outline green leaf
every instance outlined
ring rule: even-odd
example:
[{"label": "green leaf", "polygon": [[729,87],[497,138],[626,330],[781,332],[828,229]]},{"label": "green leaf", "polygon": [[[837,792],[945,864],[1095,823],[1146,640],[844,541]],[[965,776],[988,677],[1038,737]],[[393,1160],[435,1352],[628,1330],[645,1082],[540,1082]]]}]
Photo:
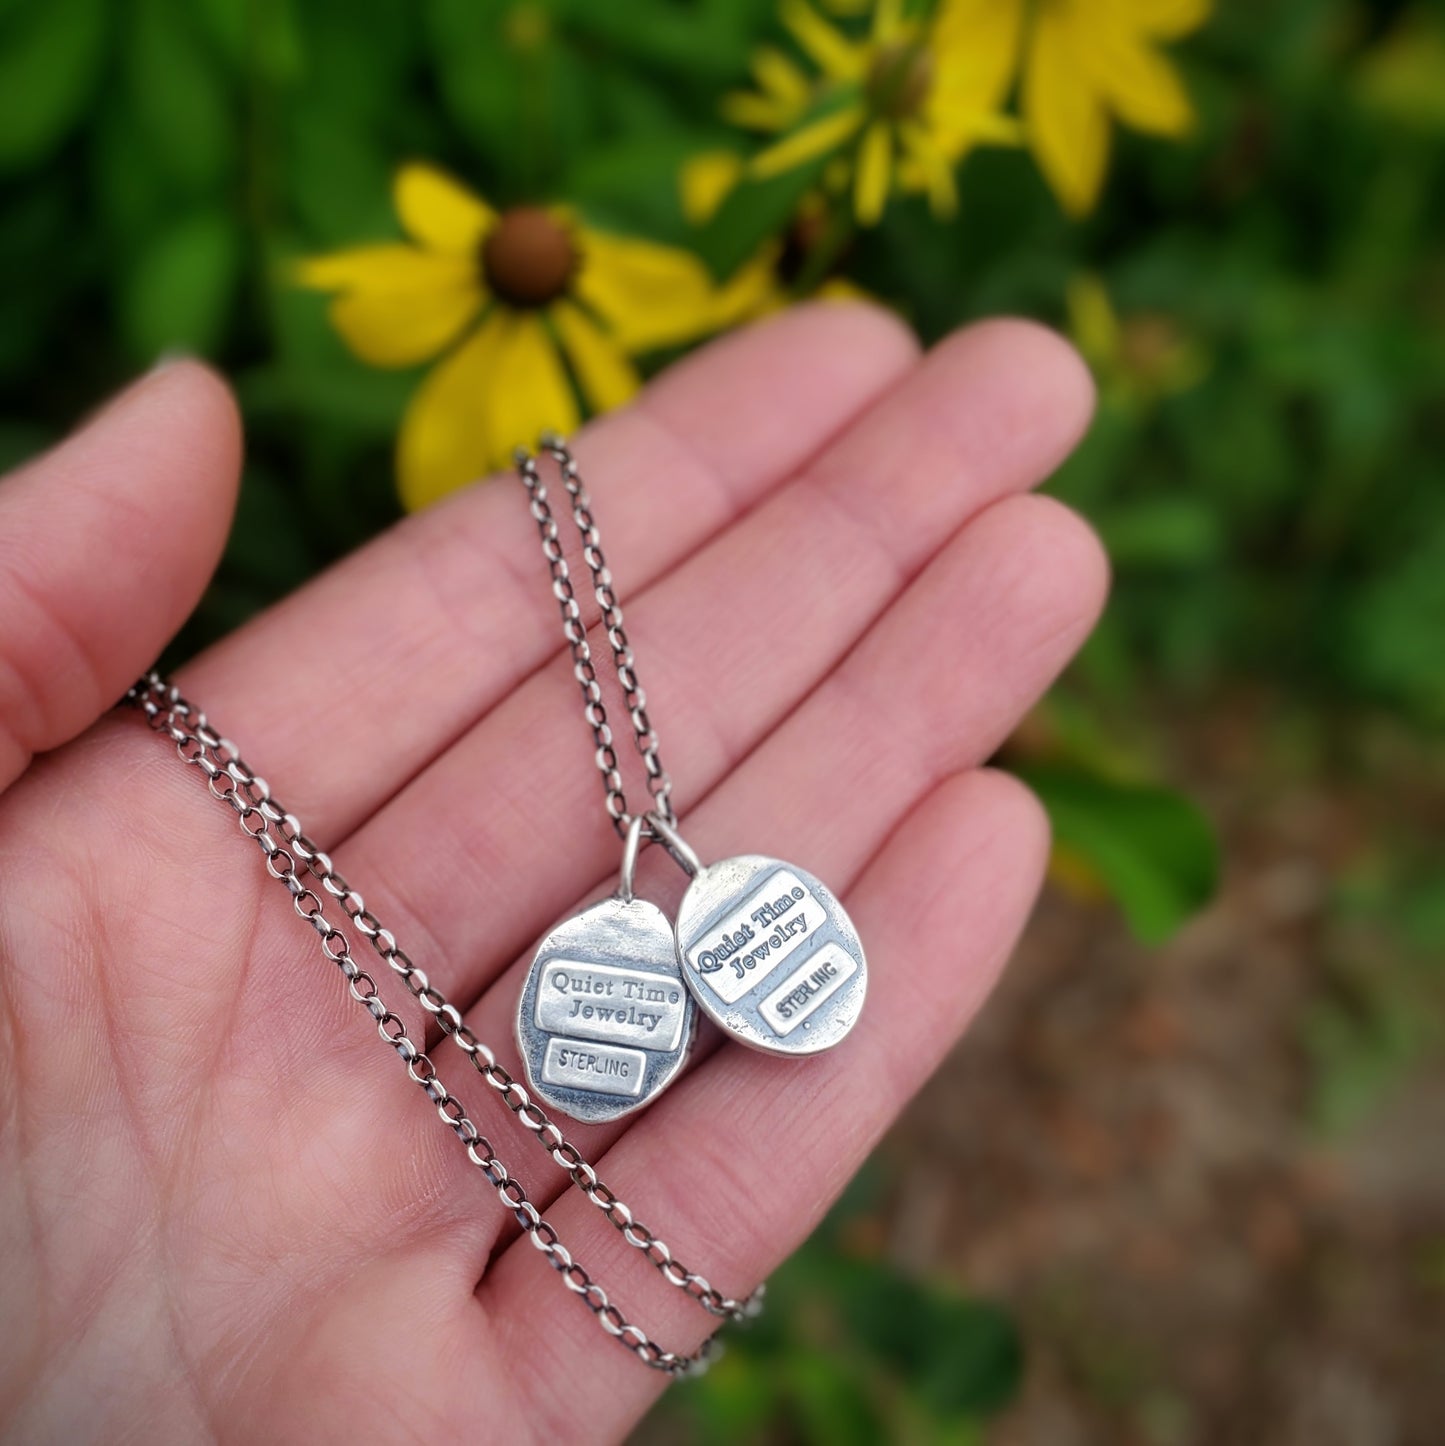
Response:
[{"label": "green leaf", "polygon": [[705,147],[699,135],[685,131],[593,150],[580,157],[568,173],[562,192],[599,226],[685,245],[695,238],[682,213],[679,177],[686,159]]},{"label": "green leaf", "polygon": [[92,89],[103,55],[107,28],[102,0],[48,0],[43,4],[26,5],[0,28],[0,169],[18,169],[44,159],[79,118]]},{"label": "green leaf", "polygon": [[1007,1403],[1016,1391],[1022,1373],[1022,1350],[1014,1324],[999,1308],[924,1285],[880,1262],[841,1261],[833,1278],[845,1316],[856,1339],[880,1358],[931,1414],[942,1420],[990,1413]]},{"label": "green leaf", "polygon": [[1336,625],[1342,643],[1337,652],[1340,669],[1363,689],[1405,703],[1429,721],[1445,721],[1445,668],[1441,667],[1441,618],[1445,616],[1445,515],[1422,521],[1408,546],[1401,547],[1390,565],[1360,584],[1350,595],[1350,605]]},{"label": "green leaf", "polygon": [[691,1429],[674,1432],[679,1438],[726,1446],[734,1442],[760,1440],[771,1422],[776,1420],[781,1409],[779,1384],[785,1375],[786,1362],[780,1359],[776,1370],[772,1361],[749,1360],[734,1349],[732,1342],[725,1342],[719,1359],[705,1375],[680,1382],[662,1399],[659,1414],[688,1419]]},{"label": "green leaf", "polygon": [[[248,72],[275,85],[289,85],[302,78],[304,58],[296,8],[292,0],[191,0],[191,11],[208,41],[233,72]],[[367,32],[371,44],[378,44],[377,37]]]},{"label": "green leaf", "polygon": [[57,310],[86,268],[85,248],[74,245],[73,223],[63,190],[49,185],[27,185],[6,198],[0,230],[0,276],[13,279],[0,312],[0,381],[22,385],[34,381],[38,358],[55,330]]},{"label": "green leaf", "polygon": [[1221,553],[1223,539],[1218,517],[1203,498],[1172,496],[1123,501],[1093,517],[1112,562],[1119,568],[1171,568],[1196,567],[1216,560]]},{"label": "green leaf", "polygon": [[106,245],[113,275],[122,268],[117,263],[136,254],[175,206],[173,187],[157,161],[138,117],[123,96],[112,94],[95,110],[89,140],[88,197]]},{"label": "green leaf", "polygon": [[568,7],[567,28],[591,48],[605,47],[625,60],[656,68],[666,76],[686,76],[690,84],[705,83],[720,86],[745,74],[750,42],[756,34],[734,0],[724,5],[689,5],[685,8],[656,0],[634,0],[626,5],[574,4]]},{"label": "green leaf", "polygon": [[[752,258],[765,240],[785,234],[803,198],[820,182],[824,170],[838,152],[836,148],[772,178],[743,180],[728,194],[711,219],[699,230],[692,245],[718,280],[726,279]],[[798,130],[856,101],[856,97],[848,92],[831,95],[807,112],[796,125]]]},{"label": "green leaf", "polygon": [[1119,904],[1133,932],[1146,943],[1162,943],[1213,896],[1218,880],[1218,849],[1213,830],[1202,812],[1188,799],[1163,787],[1117,782],[1075,769],[1038,767],[1019,770],[1022,776],[1038,793],[1049,811],[1057,847],[1069,850],[1089,865]]},{"label": "green leaf", "polygon": [[[550,91],[542,85],[543,72],[550,67],[549,13],[544,6],[476,5],[473,0],[431,0],[426,12],[431,53],[445,107],[465,136],[495,163],[509,191],[523,193],[537,185],[538,151],[546,144],[550,111],[543,107]],[[516,18],[520,10],[538,31],[534,38]]]},{"label": "green leaf", "polygon": [[864,1377],[846,1357],[832,1352],[795,1348],[789,1355],[786,1383],[792,1407],[802,1427],[802,1439],[817,1446],[871,1446],[887,1437],[886,1429],[867,1390]]},{"label": "green leaf", "polygon": [[1418,1057],[1421,1044],[1421,1013],[1408,997],[1392,997],[1381,988],[1374,997],[1316,1001],[1304,1020],[1304,1043],[1313,1068],[1311,1110],[1318,1128],[1328,1135],[1342,1135],[1368,1118],[1399,1084]]},{"label": "green leaf", "polygon": [[123,281],[121,297],[122,320],[129,344],[142,359],[150,359],[167,350],[212,351],[220,340],[231,304],[242,258],[240,239],[227,212],[208,209],[180,219],[153,239]]},{"label": "green leaf", "polygon": [[299,586],[318,567],[318,557],[305,534],[305,517],[299,516],[291,489],[275,475],[253,464],[244,471],[233,527],[227,543],[222,571],[228,580],[243,584],[264,595],[278,596]]},{"label": "green leaf", "polygon": [[138,0],[126,30],[126,62],[130,101],[149,148],[171,179],[192,190],[207,189],[223,179],[235,152],[240,117],[232,109],[223,74],[211,50],[193,24],[194,17],[186,7],[167,4],[165,0]]}]

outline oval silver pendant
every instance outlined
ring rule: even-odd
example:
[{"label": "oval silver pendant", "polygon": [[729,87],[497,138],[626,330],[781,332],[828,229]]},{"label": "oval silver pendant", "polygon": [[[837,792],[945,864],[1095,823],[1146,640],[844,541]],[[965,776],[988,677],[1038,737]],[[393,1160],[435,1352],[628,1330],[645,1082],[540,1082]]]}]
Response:
[{"label": "oval silver pendant", "polygon": [[696,1015],[692,996],[682,983],[672,927],[661,910],[644,899],[609,897],[557,925],[542,941],[531,964],[519,1003],[516,1030],[529,1087],[546,1104],[581,1122],[598,1123],[616,1119],[645,1105],[670,1083],[686,1061],[695,1033]]},{"label": "oval silver pendant", "polygon": [[676,920],[676,943],[685,981],[704,1013],[732,1037],[754,1048],[779,1055],[809,1055],[832,1047],[846,1037],[860,1014],[866,990],[867,969],[861,942],[845,910],[824,884],[801,868],[762,856],[744,854],[699,869],[686,890]]}]

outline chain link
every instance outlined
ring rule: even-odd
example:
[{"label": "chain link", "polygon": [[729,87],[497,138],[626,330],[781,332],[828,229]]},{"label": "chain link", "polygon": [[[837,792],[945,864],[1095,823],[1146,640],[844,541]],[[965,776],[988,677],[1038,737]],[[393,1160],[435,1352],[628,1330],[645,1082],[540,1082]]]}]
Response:
[{"label": "chain link", "polygon": [[435,1063],[408,1035],[404,1022],[385,1005],[375,979],[355,961],[346,929],[328,919],[323,898],[307,883],[308,878],[338,902],[342,911],[426,1011],[582,1193],[662,1276],[713,1316],[736,1321],[752,1317],[761,1311],[765,1285],[741,1301],[729,1298],[675,1260],[669,1247],[599,1178],[596,1170],[470,1029],[461,1014],[398,945],[397,941],[333,866],[328,855],[305,834],[299,820],[272,797],[270,789],[197,709],[154,671],[131,688],[125,701],[144,712],[149,726],[173,740],[179,757],[205,774],[211,794],[234,810],[241,829],[261,847],[268,872],[288,889],[295,911],[316,931],[323,954],[341,969],[353,998],[370,1014],[382,1038],[397,1051],[406,1067],[511,1214],[571,1291],[580,1296],[604,1329],[648,1365],[675,1377],[703,1371],[715,1349],[711,1339],[691,1355],[664,1350],[624,1316],[564,1245],[440,1079]]},{"label": "chain link", "polygon": [[[600,535],[576,461],[563,439],[553,434],[545,434],[540,449],[556,461],[571,502],[572,515],[582,539],[582,549],[628,711],[637,750],[643,762],[652,803],[649,809],[670,825],[678,823],[671,802],[672,781],[660,760],[658,735],[651,722],[614,585],[600,545]],[[540,474],[538,455],[519,447],[515,454],[516,468],[529,496],[529,508],[540,532],[543,553],[551,571],[552,589],[560,608],[564,633],[573,657],[573,671],[583,695],[584,715],[594,735],[596,763],[603,780],[607,811],[618,833],[624,838],[633,818],[628,809],[614,736],[607,716],[587,634],[544,481]]]}]

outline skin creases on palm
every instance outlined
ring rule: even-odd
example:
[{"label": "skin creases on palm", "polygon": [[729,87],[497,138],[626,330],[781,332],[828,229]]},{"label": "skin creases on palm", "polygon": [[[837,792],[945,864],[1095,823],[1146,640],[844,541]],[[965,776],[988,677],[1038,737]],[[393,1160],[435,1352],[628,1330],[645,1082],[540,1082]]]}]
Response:
[{"label": "skin creases on palm", "polygon": [[[238,465],[238,426],[224,387],[199,365],[178,362],[138,382],[73,438],[0,484],[0,1020],[0,1241],[6,1327],[0,1342],[0,1423],[11,1440],[447,1439],[492,1426],[520,1439],[619,1439],[666,1384],[608,1339],[517,1230],[325,961],[232,816],[136,713],[107,709],[173,634],[204,588],[228,528]],[[1028,914],[1048,848],[1042,811],[1018,783],[981,766],[1073,653],[1102,605],[1106,569],[1089,529],[1056,502],[1026,495],[1064,456],[1088,421],[1092,393],[1083,367],[1056,338],[1026,323],[983,323],[922,355],[894,319],[864,306],[804,307],[708,346],[577,439],[688,838],[707,858],[754,850],[796,860],[834,886],[866,941],[872,981],[863,1018],[843,1046],[815,1059],[781,1061],[705,1038],[689,1071],[640,1117],[568,1132],[608,1182],[690,1267],[737,1296],[796,1246],[976,1011]],[[510,1019],[532,942],[615,873],[617,857],[523,496],[502,480],[476,487],[407,521],[179,671],[180,687],[239,748],[502,1062],[515,1065]],[[715,1323],[651,1272],[443,1040],[431,1051],[442,1077],[577,1257],[651,1337],[691,1351]],[[415,1039],[433,1042],[400,983],[377,966],[376,981]]]}]

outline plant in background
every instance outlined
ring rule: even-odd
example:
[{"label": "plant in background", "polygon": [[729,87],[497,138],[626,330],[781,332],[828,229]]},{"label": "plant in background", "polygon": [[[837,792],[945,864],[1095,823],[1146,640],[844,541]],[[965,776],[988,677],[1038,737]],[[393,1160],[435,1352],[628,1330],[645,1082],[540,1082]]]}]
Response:
[{"label": "plant in background", "polygon": [[446,175],[424,164],[403,166],[394,183],[394,207],[410,240],[363,246],[307,260],[297,269],[301,284],[336,294],[329,313],[336,330],[358,358],[378,367],[407,367],[447,353],[413,394],[397,442],[398,485],[404,506],[416,510],[506,462],[512,448],[549,429],[567,433],[577,428],[583,407],[598,413],[626,402],[641,384],[632,356],[660,347],[678,345],[724,327],[755,306],[754,276],[720,289],[696,257],[684,250],[590,229],[564,207],[519,206],[499,212]]},{"label": "plant in background", "polygon": [[671,1390],[658,1408],[659,1439],[721,1446],[742,1441],[784,1441],[807,1446],[865,1446],[882,1441],[914,1442],[922,1446],[977,1446],[980,1422],[1013,1397],[1023,1373],[1024,1353],[1015,1325],[997,1305],[962,1296],[945,1282],[923,1280],[900,1268],[884,1248],[889,1187],[883,1171],[866,1166],[809,1240],[769,1281],[769,1310],[732,1337],[712,1370]]},{"label": "plant in background", "polygon": [[[1065,207],[1074,215],[1089,211],[1098,199],[1106,169],[1113,118],[1138,130],[1171,138],[1183,136],[1193,125],[1194,109],[1173,67],[1157,51],[1158,44],[1180,38],[1199,28],[1210,12],[1210,0],[1038,0],[1026,36],[1023,59],[1022,105],[1028,142],[1041,170]],[[1023,12],[1029,0],[996,0],[998,10]]]},{"label": "plant in background", "polygon": [[749,173],[761,181],[822,160],[837,159],[834,186],[851,189],[853,211],[860,225],[876,224],[893,189],[926,193],[937,215],[950,215],[958,206],[954,170],[975,145],[1017,143],[1020,129],[1000,111],[1011,77],[1017,18],[991,0],[945,0],[931,23],[908,18],[902,0],[878,0],[865,38],[854,41],[812,9],[806,0],[782,0],[780,20],[820,74],[815,80],[775,47],[760,47],[751,62],[757,90],[726,97],[723,114],[737,124],[782,136],[750,161]]},{"label": "plant in background", "polygon": [[[748,43],[753,89],[722,96],[722,119],[768,137],[752,155],[698,146],[675,172],[692,249],[585,226],[575,208],[518,206],[498,211],[429,165],[405,165],[394,180],[394,205],[408,240],[345,250],[302,263],[301,282],[334,295],[330,320],[352,352],[374,367],[405,367],[440,358],[409,400],[395,449],[402,504],[414,510],[505,463],[512,448],[543,430],[573,431],[583,417],[623,404],[639,387],[638,356],[680,346],[799,297],[868,294],[845,269],[857,231],[882,223],[891,198],[921,196],[936,228],[958,213],[957,169],[981,145],[1028,149],[1069,213],[1091,208],[1101,189],[1114,120],[1167,136],[1183,133],[1194,115],[1176,74],[1156,47],[1202,23],[1209,0],[876,0],[870,5],[828,0],[832,20],[807,0],[779,0],[778,19],[797,50]],[[1197,812],[1127,771],[1117,777],[1094,757],[1020,758],[1057,814],[1061,876],[1117,897],[1138,933],[1159,939],[1207,898],[1216,871],[1211,837]],[[1161,312],[1120,323],[1101,280],[1084,271],[1068,287],[1068,317],[1110,404],[1145,406],[1198,380],[1203,360]],[[529,4],[506,11],[486,56],[500,47],[517,64],[561,63],[561,32]],[[1137,542],[1191,543],[1201,533],[1188,506],[1169,499],[1095,521]],[[547,174],[514,183],[524,194],[557,179]]]},{"label": "plant in background", "polygon": [[[811,71],[771,44],[752,51],[753,90],[724,97],[725,118],[775,138],[751,158],[711,151],[698,152],[681,172],[685,209],[701,226],[694,251],[592,229],[563,207],[519,206],[499,212],[430,166],[408,165],[395,178],[394,201],[408,241],[354,248],[306,261],[297,274],[306,286],[333,293],[332,323],[354,354],[375,367],[407,367],[442,357],[411,398],[397,440],[398,489],[406,508],[420,507],[504,462],[512,446],[546,428],[570,432],[584,415],[618,406],[636,392],[639,354],[685,344],[797,296],[840,287],[832,273],[854,227],[877,224],[893,194],[925,194],[937,219],[955,213],[958,165],[979,145],[1028,143],[1067,208],[1079,212],[1094,203],[1103,177],[1112,117],[1167,135],[1186,129],[1193,113],[1173,71],[1153,47],[1200,24],[1209,0],[1038,0],[946,0],[917,14],[902,0],[876,0],[865,22],[831,22],[804,0],[782,0],[778,18],[812,66]],[[1022,71],[1023,122],[1003,111]]]},{"label": "plant in background", "polygon": [[[798,299],[829,301],[863,301],[881,305],[880,299],[847,277],[814,264],[819,244],[826,238],[829,216],[826,199],[817,195],[804,197],[785,234],[766,238],[747,262],[734,273],[730,284],[754,302],[748,319],[779,310]],[[684,164],[678,178],[679,197],[685,218],[694,226],[705,226],[742,177],[746,162],[733,151],[711,150],[697,153]]]},{"label": "plant in background", "polygon": [[1173,319],[1159,311],[1120,317],[1103,279],[1095,272],[1080,272],[1070,279],[1066,292],[1067,332],[1093,372],[1104,404],[1125,409],[1145,409],[1163,398],[1188,391],[1201,382],[1208,370],[1210,360],[1200,344],[1182,331]]},{"label": "plant in background", "polygon": [[[798,269],[793,295],[811,294],[838,263],[855,226],[873,227],[882,219],[890,196],[923,194],[936,221],[951,218],[958,211],[958,169],[981,146],[1027,146],[1066,211],[1077,216],[1094,207],[1102,188],[1114,119],[1155,134],[1178,138],[1193,125],[1194,112],[1177,74],[1156,47],[1196,29],[1208,14],[1211,0],[944,0],[912,7],[904,0],[875,0],[866,24],[829,21],[806,0],[781,0],[778,18],[809,66],[772,43],[755,48],[751,57],[753,89],[725,96],[721,113],[732,125],[774,138],[750,158],[709,153],[695,162],[718,200],[696,244],[719,276],[755,261],[757,249],[804,205],[822,200],[830,223],[811,227],[811,253]],[[862,6],[831,5],[852,17]],[[684,186],[696,188],[696,178],[685,171]]]}]

